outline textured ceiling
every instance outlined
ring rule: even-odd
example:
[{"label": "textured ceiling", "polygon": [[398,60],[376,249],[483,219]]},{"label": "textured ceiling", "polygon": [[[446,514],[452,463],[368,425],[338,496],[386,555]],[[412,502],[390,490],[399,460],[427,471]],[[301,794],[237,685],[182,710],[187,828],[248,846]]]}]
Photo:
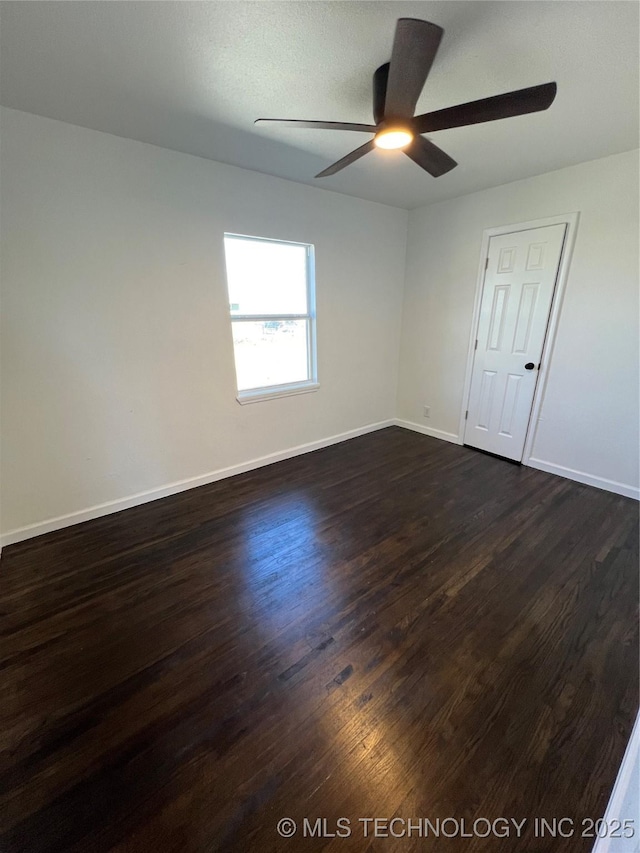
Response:
[{"label": "textured ceiling", "polygon": [[[266,2],[47,2],[1,2],[0,101],[6,106],[396,206],[410,208],[638,147],[638,5],[634,2],[559,2],[478,2],[410,2]],[[370,138],[356,133],[254,127],[253,120],[261,116],[371,122],[371,76],[376,67],[389,58],[396,19],[403,16],[423,18],[443,26],[446,32],[418,107],[419,113],[556,79],[559,94],[548,112],[434,133],[431,138],[461,164],[450,173],[434,180],[399,152],[375,152],[333,177],[314,181],[313,174]]]}]

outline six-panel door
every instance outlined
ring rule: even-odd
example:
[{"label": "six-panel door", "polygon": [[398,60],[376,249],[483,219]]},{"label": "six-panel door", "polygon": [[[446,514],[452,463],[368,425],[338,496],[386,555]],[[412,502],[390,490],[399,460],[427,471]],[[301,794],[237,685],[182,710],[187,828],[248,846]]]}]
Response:
[{"label": "six-panel door", "polygon": [[518,461],[522,459],[525,440],[565,233],[566,225],[560,224],[492,237],[489,243],[488,265],[485,274],[464,439],[466,444]]}]

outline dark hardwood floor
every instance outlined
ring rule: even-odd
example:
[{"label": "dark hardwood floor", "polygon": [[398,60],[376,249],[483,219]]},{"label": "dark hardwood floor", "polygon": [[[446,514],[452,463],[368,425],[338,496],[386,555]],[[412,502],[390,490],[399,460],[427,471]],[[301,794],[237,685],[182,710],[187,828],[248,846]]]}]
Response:
[{"label": "dark hardwood floor", "polygon": [[[0,777],[2,851],[182,851],[394,851],[587,853],[594,843],[582,821],[602,817],[629,736],[638,705],[638,505],[621,497],[395,427],[4,549],[0,572],[2,695]],[[535,818],[574,820],[572,838],[536,834]],[[527,820],[518,839],[513,823],[484,839],[485,823],[500,818]],[[303,837],[305,819],[327,818],[324,837]],[[299,826],[292,839],[280,838],[276,824],[288,816]],[[341,817],[350,820],[350,837],[330,837]],[[358,821],[372,817],[403,819],[389,826]]]}]

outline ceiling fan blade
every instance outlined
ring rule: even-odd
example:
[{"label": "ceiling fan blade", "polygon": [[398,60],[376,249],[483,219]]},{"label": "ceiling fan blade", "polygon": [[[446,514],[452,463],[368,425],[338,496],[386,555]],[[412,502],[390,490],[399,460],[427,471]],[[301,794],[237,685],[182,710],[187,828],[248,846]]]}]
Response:
[{"label": "ceiling fan blade", "polygon": [[441,27],[426,21],[409,18],[400,18],[397,23],[390,65],[385,105],[385,120],[396,118],[411,118],[439,46],[444,31]]},{"label": "ceiling fan blade", "polygon": [[348,154],[347,155],[331,165],[315,176],[317,178],[326,177],[336,173],[371,151],[374,147],[374,141],[371,140]]},{"label": "ceiling fan blade", "polygon": [[496,120],[546,110],[552,103],[556,95],[557,87],[555,82],[519,90],[459,105],[415,117],[412,124],[417,132],[423,133]]},{"label": "ceiling fan blade", "polygon": [[434,177],[438,177],[448,172],[452,169],[457,166],[457,162],[428,139],[418,136],[404,149],[404,153],[425,170]]},{"label": "ceiling fan blade", "polygon": [[254,124],[273,124],[286,125],[301,128],[323,129],[334,130],[343,130],[375,133],[376,129],[374,125],[354,123],[297,120],[279,119],[262,118],[256,120]]}]

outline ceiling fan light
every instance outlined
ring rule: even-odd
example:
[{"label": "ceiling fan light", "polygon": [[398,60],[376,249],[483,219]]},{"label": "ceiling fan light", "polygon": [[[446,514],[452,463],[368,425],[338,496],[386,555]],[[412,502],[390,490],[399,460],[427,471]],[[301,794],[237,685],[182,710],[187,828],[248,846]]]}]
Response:
[{"label": "ceiling fan light", "polygon": [[409,130],[398,128],[390,128],[379,132],[375,137],[374,142],[377,147],[390,150],[404,148],[413,140],[414,136]]}]

